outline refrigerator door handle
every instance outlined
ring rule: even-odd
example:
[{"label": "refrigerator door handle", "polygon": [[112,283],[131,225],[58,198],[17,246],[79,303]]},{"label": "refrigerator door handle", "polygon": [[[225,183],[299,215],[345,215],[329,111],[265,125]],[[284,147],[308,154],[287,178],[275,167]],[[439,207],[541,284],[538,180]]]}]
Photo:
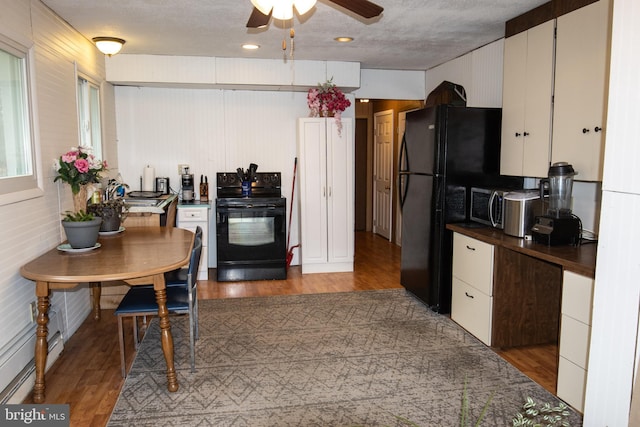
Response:
[{"label": "refrigerator door handle", "polygon": [[[407,153],[406,140],[406,132],[402,138],[398,163],[398,193],[401,210],[404,204],[406,197],[409,181],[409,169]],[[407,177],[403,181],[403,177]]]}]

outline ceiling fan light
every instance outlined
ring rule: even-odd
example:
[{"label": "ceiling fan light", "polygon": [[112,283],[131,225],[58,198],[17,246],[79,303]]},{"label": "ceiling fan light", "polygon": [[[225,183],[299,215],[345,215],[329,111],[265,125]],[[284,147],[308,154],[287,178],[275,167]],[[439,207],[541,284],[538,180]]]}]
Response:
[{"label": "ceiling fan light", "polygon": [[125,43],[124,39],[112,37],[96,37],[92,39],[96,46],[103,54],[111,56],[117,54],[122,48]]},{"label": "ceiling fan light", "polygon": [[251,0],[252,5],[258,9],[261,13],[268,16],[274,6],[274,0]]},{"label": "ceiling fan light", "polygon": [[277,19],[282,20],[288,20],[293,18],[293,0],[274,0],[273,5],[272,16]]},{"label": "ceiling fan light", "polygon": [[312,8],[313,8],[316,3],[316,0],[294,0],[294,4],[296,9],[300,15],[304,15],[306,13]]}]

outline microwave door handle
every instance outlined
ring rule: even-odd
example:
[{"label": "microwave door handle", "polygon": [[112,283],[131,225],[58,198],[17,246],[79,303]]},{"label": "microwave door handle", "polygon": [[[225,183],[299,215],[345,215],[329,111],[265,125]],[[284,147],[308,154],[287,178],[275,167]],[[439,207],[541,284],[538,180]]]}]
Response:
[{"label": "microwave door handle", "polygon": [[497,224],[493,217],[493,205],[495,200],[497,196],[497,192],[493,191],[491,194],[488,205],[488,215],[492,226],[496,228]]}]

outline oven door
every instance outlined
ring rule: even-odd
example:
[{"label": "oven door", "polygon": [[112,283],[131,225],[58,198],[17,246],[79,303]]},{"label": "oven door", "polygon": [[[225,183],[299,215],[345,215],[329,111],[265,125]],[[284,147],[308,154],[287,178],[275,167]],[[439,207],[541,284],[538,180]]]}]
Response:
[{"label": "oven door", "polygon": [[275,267],[279,270],[278,279],[284,273],[286,277],[286,224],[285,205],[286,201],[282,198],[275,200],[243,199],[218,199],[216,204],[217,212],[217,238],[218,280],[258,280],[275,278],[267,271]]}]

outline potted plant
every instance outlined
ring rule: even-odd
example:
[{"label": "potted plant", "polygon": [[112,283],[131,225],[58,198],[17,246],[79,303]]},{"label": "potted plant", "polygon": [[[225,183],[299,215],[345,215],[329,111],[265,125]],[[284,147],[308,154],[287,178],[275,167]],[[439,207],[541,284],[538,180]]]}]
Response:
[{"label": "potted plant", "polygon": [[60,181],[65,182],[70,185],[74,199],[74,208],[75,212],[86,209],[86,203],[88,198],[88,186],[94,183],[99,183],[101,179],[100,173],[107,170],[107,162],[97,159],[94,155],[90,153],[90,149],[83,147],[76,147],[59,157],[56,163],[56,176],[53,182]]},{"label": "potted plant", "polygon": [[71,186],[74,202],[74,211],[68,211],[63,214],[62,225],[65,231],[69,245],[74,249],[88,248],[96,246],[102,218],[86,211],[88,195],[88,186],[94,183],[99,183],[101,179],[100,173],[107,170],[107,162],[99,160],[84,147],[76,147],[59,157],[56,163],[56,176],[53,182],[60,181],[65,182]]},{"label": "potted plant", "polygon": [[118,231],[128,212],[128,207],[124,202],[124,198],[116,198],[96,203],[92,203],[87,206],[87,212],[93,214],[102,218],[102,223],[99,232],[105,232]]},{"label": "potted plant", "polygon": [[91,213],[81,210],[77,212],[66,211],[62,220],[62,225],[65,231],[69,245],[74,249],[90,248],[96,245],[100,228],[102,222],[102,218],[98,217]]}]

